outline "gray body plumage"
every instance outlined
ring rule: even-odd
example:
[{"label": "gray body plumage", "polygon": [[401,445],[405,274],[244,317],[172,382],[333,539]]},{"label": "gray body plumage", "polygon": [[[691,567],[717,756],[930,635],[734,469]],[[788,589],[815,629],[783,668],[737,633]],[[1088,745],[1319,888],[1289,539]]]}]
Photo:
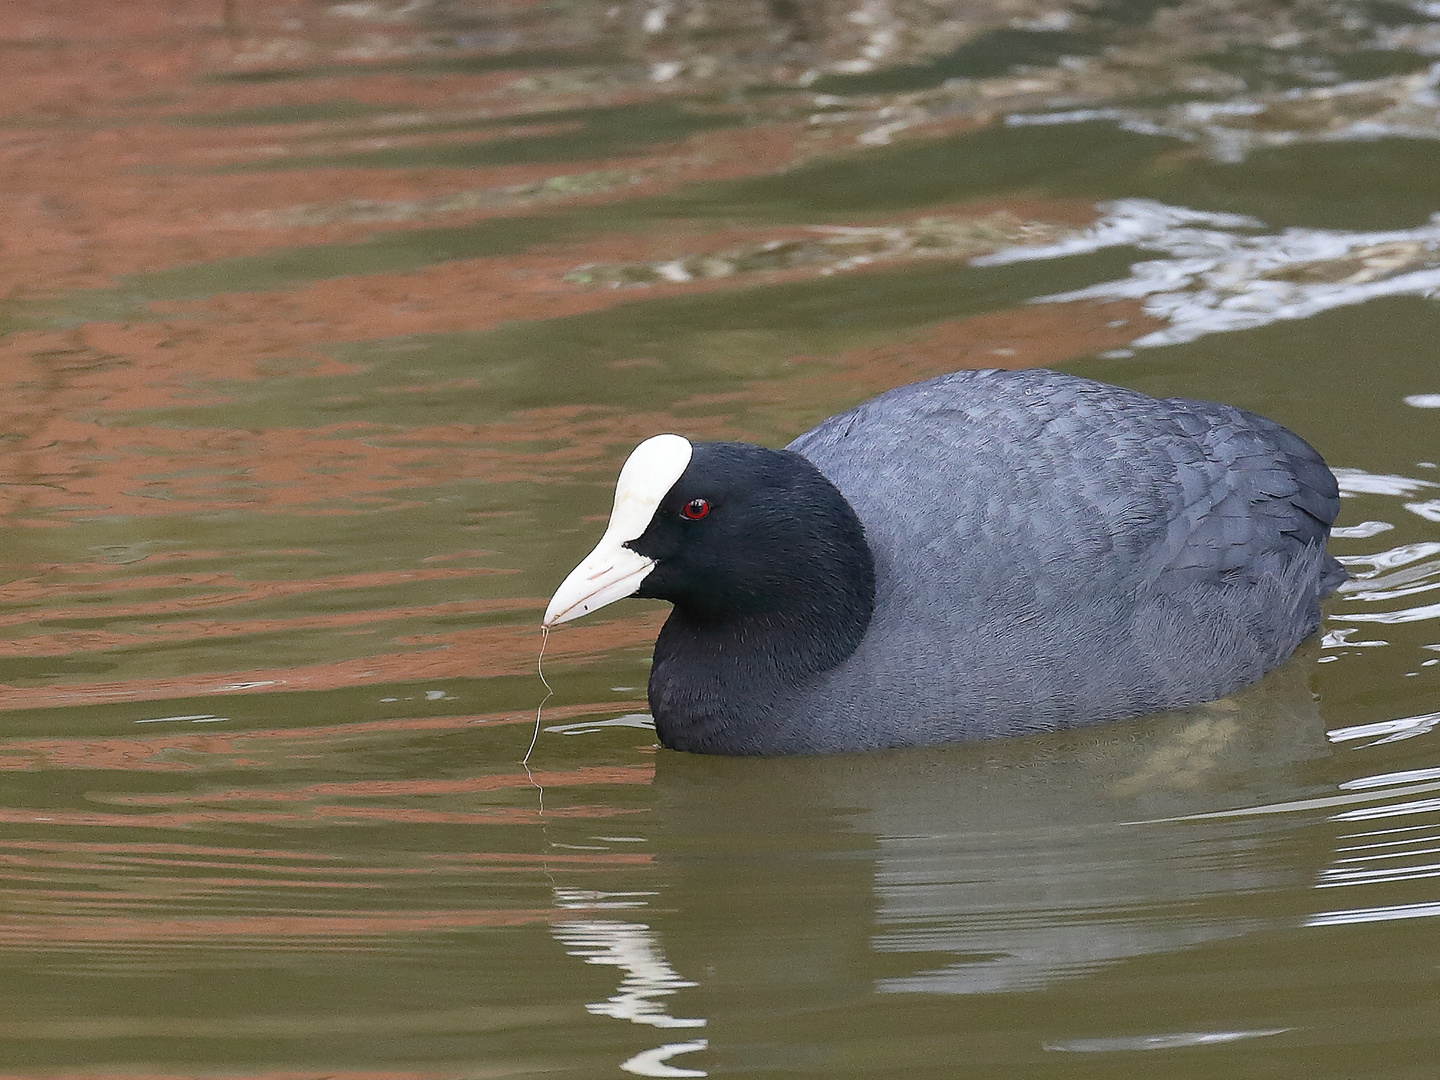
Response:
[{"label": "gray body plumage", "polygon": [[1129,390],[1042,370],[961,372],[891,391],[820,424],[788,447],[811,461],[842,493],[862,522],[875,564],[875,608],[863,638],[849,658],[793,687],[729,687],[767,715],[722,752],[775,753],[877,748],[1030,733],[1149,713],[1218,698],[1279,665],[1318,626],[1320,601],[1345,575],[1323,548],[1338,507],[1335,479],[1308,443],[1269,420],[1226,405],[1180,399],[1156,400]]}]

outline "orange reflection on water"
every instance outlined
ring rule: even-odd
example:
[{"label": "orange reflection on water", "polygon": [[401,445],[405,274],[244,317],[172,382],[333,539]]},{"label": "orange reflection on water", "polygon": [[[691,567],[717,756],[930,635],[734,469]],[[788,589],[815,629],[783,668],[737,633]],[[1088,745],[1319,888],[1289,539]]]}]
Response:
[{"label": "orange reflection on water", "polygon": [[[47,618],[62,620],[95,614],[97,599],[116,594],[168,592],[162,599],[107,604],[103,610],[108,617],[119,619],[181,612],[191,609],[299,597],[318,592],[371,589],[442,580],[459,580],[511,571],[483,568],[422,567],[295,580],[257,580],[244,578],[231,571],[189,572],[104,578],[99,573],[109,569],[95,564],[66,568],[70,574],[91,580],[65,580],[53,567],[41,578],[20,579],[0,586],[0,602],[19,605],[59,602],[72,597],[84,606],[48,608]],[[525,606],[524,600],[504,599],[466,602],[469,609],[485,611],[513,610]],[[20,613],[0,615],[0,626],[21,624],[27,620]],[[401,615],[414,613],[417,609],[395,608],[386,610]]]},{"label": "orange reflection on water", "polygon": [[560,772],[533,772],[529,775],[487,775],[455,780],[416,779],[408,780],[381,780],[317,783],[286,790],[232,790],[199,794],[107,796],[106,801],[116,805],[165,806],[196,803],[251,802],[305,802],[336,798],[385,798],[468,794],[534,786],[554,788],[600,784],[646,784],[653,780],[653,764],[633,766],[596,766]]},{"label": "orange reflection on water", "polygon": [[[831,356],[822,375],[774,357],[781,378],[733,381],[733,416],[724,394],[626,409],[563,401],[462,422],[424,416],[412,395],[490,394],[493,376],[461,364],[369,381],[366,363],[337,360],[337,346],[467,332],[597,312],[647,298],[681,297],[815,277],[819,265],[621,290],[566,279],[578,264],[658,261],[799,237],[805,223],[662,216],[645,198],[699,180],[762,176],[849,144],[859,129],[810,124],[805,108],[732,107],[719,98],[687,100],[623,64],[589,84],[560,56],[549,90],[522,89],[531,69],[457,71],[426,63],[465,51],[436,43],[425,17],[363,21],[329,6],[177,0],[165,6],[26,2],[0,44],[0,94],[8,124],[0,159],[14,206],[0,288],[24,318],[0,324],[0,525],[44,533],[0,589],[0,628],[7,630],[0,710],[529,674],[543,596],[505,597],[501,576],[530,568],[526,550],[476,554],[496,567],[422,566],[454,554],[416,525],[407,569],[336,574],[312,535],[271,576],[197,567],[194,552],[165,553],[167,529],[208,531],[216,520],[236,521],[234,549],[215,552],[216,564],[254,554],[252,534],[435,505],[439,491],[469,484],[606,483],[625,449],[657,431],[679,429],[697,438],[747,438],[743,408],[775,417],[842,408],[868,393],[953,367],[1050,363],[1129,340],[1139,313],[1120,306],[1033,306],[918,330],[906,341]],[[216,273],[216,260],[367,241],[415,231],[623,203],[640,212],[571,214],[546,243],[451,259],[441,233],[413,240],[424,252],[349,274],[344,251],[296,285],[287,266]],[[314,159],[375,150],[494,142],[577,122],[537,113],[587,106],[598,110],[679,103],[687,121],[632,144],[577,139],[568,156],[445,167],[396,157],[339,165]],[[195,756],[250,766],[258,735],[236,744],[216,736],[148,740],[22,741],[0,746],[0,768],[192,769]],[[923,212],[1080,225],[1094,215],[1088,202],[1017,195],[871,217],[866,225],[910,221]],[[579,665],[652,642],[662,616],[650,611],[566,631],[550,644],[555,663]],[[594,49],[566,16],[535,12],[496,11],[556,49]],[[147,301],[138,273],[192,267],[208,276],[194,299]],[[114,568],[85,549],[111,530],[156,563],[153,574]],[[472,597],[396,601],[406,589],[440,581]],[[922,125],[931,137],[988,121],[960,112]],[[230,75],[276,69],[297,77],[248,82]],[[363,403],[342,422],[321,406]],[[184,297],[183,272],[155,294]],[[813,47],[844,48],[833,26]],[[455,533],[485,528],[457,511]],[[23,303],[50,299],[63,320]],[[649,363],[649,356],[620,356],[615,367]],[[162,559],[191,560],[177,573]]]},{"label": "orange reflection on water", "polygon": [[[293,667],[249,669],[242,672],[197,674],[116,682],[74,682],[52,686],[0,686],[0,709],[22,709],[121,701],[135,701],[291,690],[323,690],[353,686],[509,675],[528,675],[534,671],[538,647],[538,632],[504,625],[408,638],[409,651]],[[563,640],[547,650],[547,658],[555,662],[581,662],[618,648],[644,646],[653,641],[664,615],[658,612],[647,612],[567,632]],[[545,598],[531,599],[537,623]]]},{"label": "orange reflection on water", "polygon": [[110,942],[159,941],[174,944],[204,943],[232,937],[273,939],[354,938],[363,939],[385,934],[447,931],[480,927],[511,927],[575,917],[562,909],[532,909],[372,912],[295,916],[270,915],[253,917],[154,919],[125,918],[109,915],[102,917],[14,918],[0,919],[0,944],[11,947],[42,946],[59,939],[68,942]]},{"label": "orange reflection on water", "polygon": [[[486,811],[433,811],[410,807],[360,807],[313,806],[305,813],[249,812],[222,810],[198,810],[182,813],[112,814],[82,811],[0,808],[0,823],[73,827],[188,829],[221,825],[303,825],[376,823],[487,826],[532,824],[542,812],[536,808],[498,808]],[[546,808],[542,815],[555,819],[566,818],[597,819],[628,815],[639,811],[602,805],[572,805],[558,808]]]},{"label": "orange reflection on water", "polygon": [[[296,762],[309,762],[317,752],[333,753],[389,738],[423,732],[463,731],[477,726],[533,725],[534,713],[521,713],[399,718],[307,727],[265,729],[227,734],[191,734],[178,731],[167,734],[107,738],[13,739],[0,744],[11,769],[38,770],[74,769],[137,772],[168,772],[204,770],[272,769]],[[649,783],[654,766],[648,763],[618,771],[606,767],[553,774],[554,785],[595,782],[618,783]],[[593,715],[598,706],[589,704],[546,709],[546,721]],[[527,779],[516,775],[476,778],[474,783],[495,785],[468,790],[492,790],[529,784]],[[643,701],[608,702],[606,708],[619,712],[644,708]],[[524,748],[517,739],[517,760]],[[532,773],[537,780],[544,774]]]}]

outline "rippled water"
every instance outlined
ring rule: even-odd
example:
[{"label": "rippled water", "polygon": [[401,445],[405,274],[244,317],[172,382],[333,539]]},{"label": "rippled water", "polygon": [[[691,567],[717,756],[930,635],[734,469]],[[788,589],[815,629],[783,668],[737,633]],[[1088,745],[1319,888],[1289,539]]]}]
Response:
[{"label": "rippled water", "polygon": [[[494,1077],[516,1075],[1411,1078],[1434,1076],[1440,903],[1440,103],[1436,6],[1257,5],[1243,17],[1142,4],[896,15],[865,5],[288,5],[47,6],[26,0],[0,47],[7,210],[0,308],[0,625],[0,1071],[9,1076]],[[1318,445],[1347,496],[1332,548],[1354,575],[1328,608],[1324,635],[1257,687],[1200,709],[1058,736],[858,757],[767,761],[707,759],[655,750],[642,690],[664,606],[632,601],[550,635],[537,743],[539,619],[547,595],[600,531],[616,469],[634,442],[659,430],[778,443],[874,392],[956,367],[1052,365],[1156,393],[1217,398],[1273,415]]]}]

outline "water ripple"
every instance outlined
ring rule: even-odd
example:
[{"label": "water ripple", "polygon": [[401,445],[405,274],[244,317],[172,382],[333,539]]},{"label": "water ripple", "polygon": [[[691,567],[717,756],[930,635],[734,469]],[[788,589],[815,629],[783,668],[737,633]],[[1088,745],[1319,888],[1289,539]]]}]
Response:
[{"label": "water ripple", "polygon": [[1425,902],[1377,907],[1330,911],[1315,914],[1307,918],[1304,925],[1309,927],[1337,926],[1432,917],[1440,915],[1440,902]]},{"label": "water ripple", "polygon": [[1333,729],[1327,732],[1327,737],[1332,744],[1367,739],[1376,740],[1366,745],[1373,746],[1400,741],[1427,734],[1440,725],[1440,712],[1429,713],[1358,725],[1354,725]]},{"label": "water ripple", "polygon": [[1201,1032],[1189,1032],[1136,1036],[1081,1038],[1043,1042],[1043,1049],[1054,1052],[1075,1052],[1104,1053],[1157,1050],[1223,1044],[1249,1039],[1269,1037],[1289,1032],[1291,1028]]},{"label": "water ripple", "polygon": [[1131,343],[1140,348],[1191,342],[1209,334],[1257,328],[1279,321],[1309,318],[1322,312],[1387,296],[1409,295],[1434,298],[1440,291],[1440,215],[1413,229],[1364,233],[1292,227],[1278,234],[1254,235],[1264,224],[1250,217],[1202,212],[1145,199],[1122,199],[1104,205],[1105,216],[1082,234],[1050,245],[1011,248],[973,260],[979,266],[1064,257],[1116,247],[1136,247],[1165,254],[1167,258],[1133,264],[1128,278],[1037,298],[1035,303],[1060,303],[1084,300],[1142,300],[1146,314],[1167,323],[1167,328],[1142,335]]}]

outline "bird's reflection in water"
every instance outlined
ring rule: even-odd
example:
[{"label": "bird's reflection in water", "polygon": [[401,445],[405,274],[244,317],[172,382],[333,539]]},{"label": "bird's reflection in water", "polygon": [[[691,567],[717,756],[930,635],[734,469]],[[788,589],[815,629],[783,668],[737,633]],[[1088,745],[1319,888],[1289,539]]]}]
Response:
[{"label": "bird's reflection in water", "polygon": [[[1266,899],[1308,889],[1317,868],[1275,853],[1292,823],[1277,815],[1196,816],[1315,795],[1326,788],[1306,765],[1326,750],[1324,727],[1309,689],[1313,647],[1238,696],[1180,713],[1043,737],[861,755],[760,759],[721,758],[661,752],[657,766],[654,841],[661,890],[646,902],[645,920],[613,924],[603,935],[578,923],[555,932],[579,956],[624,967],[627,979],[611,1002],[590,1009],[610,1012],[644,981],[632,1021],[659,1026],[709,1025],[710,1042],[741,1027],[763,1042],[772,1068],[777,1045],[796,1046],[795,1016],[806,1010],[850,1010],[882,994],[987,994],[1041,990],[1121,961],[1231,938],[1297,917]],[[619,960],[621,929],[644,938],[629,964]]]},{"label": "bird's reflection in water", "polygon": [[[765,969],[781,982],[826,982],[837,965],[879,966],[889,972],[872,981],[878,990],[968,993],[1031,989],[1117,960],[1243,933],[1251,922],[1243,903],[1212,903],[1292,884],[1265,849],[1282,827],[1274,821],[1241,817],[1186,822],[1175,819],[1317,793],[1302,765],[1325,752],[1326,737],[1307,682],[1315,656],[1309,651],[1243,694],[1182,713],[1038,738],[879,754],[755,760],[661,754],[657,773],[660,858],[671,864],[669,903],[681,912],[686,948],[704,948],[709,964]],[[876,962],[873,953],[896,954],[897,961]]]}]

